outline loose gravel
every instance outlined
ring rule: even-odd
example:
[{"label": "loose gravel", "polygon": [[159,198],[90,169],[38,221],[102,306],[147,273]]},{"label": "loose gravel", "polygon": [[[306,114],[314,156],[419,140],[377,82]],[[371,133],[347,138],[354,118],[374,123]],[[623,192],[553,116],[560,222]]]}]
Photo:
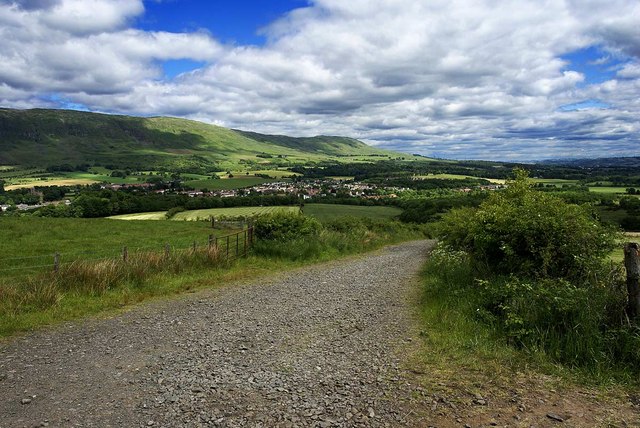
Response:
[{"label": "loose gravel", "polygon": [[422,426],[413,409],[418,390],[402,366],[414,335],[410,299],[417,274],[433,241],[416,241],[387,248],[365,256],[308,267],[251,283],[229,286],[144,305],[116,317],[69,324],[0,343],[0,427],[68,426],[83,427],[374,427]]}]

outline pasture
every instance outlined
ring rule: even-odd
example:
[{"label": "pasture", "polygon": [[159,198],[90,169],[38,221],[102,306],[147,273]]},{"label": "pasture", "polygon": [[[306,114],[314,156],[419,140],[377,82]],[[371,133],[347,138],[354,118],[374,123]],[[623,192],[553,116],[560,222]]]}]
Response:
[{"label": "pasture", "polygon": [[223,235],[229,231],[211,230],[209,223],[195,222],[123,221],[119,222],[107,219],[48,218],[30,217],[0,217],[0,277],[9,277],[33,272],[45,267],[52,267],[54,253],[61,253],[60,262],[64,263],[77,259],[96,259],[121,256],[124,245],[128,247],[129,251],[144,250],[162,250],[165,244],[170,244],[172,248],[188,248],[196,241],[203,246],[207,243],[209,234]]},{"label": "pasture", "polygon": [[305,215],[311,216],[322,222],[348,217],[363,217],[375,219],[389,219],[397,216],[403,211],[399,208],[386,206],[362,206],[350,205],[328,204],[306,204],[303,210]]}]

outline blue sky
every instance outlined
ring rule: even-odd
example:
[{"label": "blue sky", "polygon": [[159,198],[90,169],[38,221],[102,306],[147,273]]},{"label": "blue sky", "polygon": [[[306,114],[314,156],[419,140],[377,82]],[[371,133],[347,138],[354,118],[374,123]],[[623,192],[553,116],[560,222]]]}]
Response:
[{"label": "blue sky", "polygon": [[635,0],[569,0],[541,3],[537,0],[432,0],[349,0],[248,0],[226,1],[169,0],[0,0],[0,106],[15,108],[64,108],[144,116],[176,116],[252,131],[303,136],[324,134],[349,136],[377,146],[447,158],[511,160],[640,155],[640,3]]},{"label": "blue sky", "polygon": [[211,32],[212,36],[225,43],[244,45],[249,44],[264,44],[265,38],[259,34],[259,30],[294,9],[306,6],[307,2],[303,0],[239,0],[229,1],[177,0],[160,2],[151,0],[144,2],[145,8],[145,14],[136,20],[135,27],[146,30],[161,30],[173,32],[185,32],[206,29]]},{"label": "blue sky", "polygon": [[[305,0],[247,0],[225,1],[179,0],[159,2],[151,0],[145,2],[145,14],[136,20],[135,27],[149,31],[159,31],[182,32],[207,30],[215,38],[224,43],[234,45],[263,45],[267,40],[260,30],[292,10],[307,5]],[[186,58],[161,62],[166,77],[172,78],[182,73],[200,68],[206,63],[199,61],[193,61]]]}]

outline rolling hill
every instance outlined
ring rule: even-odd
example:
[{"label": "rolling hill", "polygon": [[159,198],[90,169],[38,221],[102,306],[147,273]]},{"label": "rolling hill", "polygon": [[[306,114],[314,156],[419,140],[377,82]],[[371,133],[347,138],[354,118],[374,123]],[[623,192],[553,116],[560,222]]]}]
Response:
[{"label": "rolling hill", "polygon": [[373,148],[357,140],[343,137],[323,136],[304,138],[261,134],[231,129],[189,120],[165,117],[146,118],[75,111],[38,109],[26,110],[0,109],[0,165],[19,165],[23,167],[47,167],[67,164],[72,165],[84,164],[135,168],[139,169],[164,167],[173,168],[206,167],[230,168],[239,164],[294,164],[298,162],[320,161],[347,157],[351,160],[369,157],[379,158],[398,156],[398,153]]}]

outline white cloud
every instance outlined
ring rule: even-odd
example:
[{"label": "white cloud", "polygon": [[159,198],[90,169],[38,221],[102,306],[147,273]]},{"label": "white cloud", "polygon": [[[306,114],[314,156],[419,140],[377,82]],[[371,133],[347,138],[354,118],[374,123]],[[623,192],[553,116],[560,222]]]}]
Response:
[{"label": "white cloud", "polygon": [[[293,11],[263,30],[269,41],[265,46],[221,46],[205,32],[187,33],[146,32],[129,27],[132,19],[144,13],[141,1],[69,0],[54,2],[30,0],[20,6],[0,1],[0,101],[7,106],[41,105],[37,95],[55,92],[97,110],[149,115],[164,114],[183,116],[258,131],[301,135],[341,134],[422,153],[468,157],[536,157],[573,152],[605,155],[609,152],[637,154],[640,87],[639,59],[640,34],[636,31],[640,16],[640,5],[632,0],[513,1],[484,0],[429,1],[381,0],[373,4],[367,0],[315,0],[310,6]],[[591,46],[599,46],[608,56],[625,59],[614,80],[593,84],[561,56]],[[183,58],[206,62],[207,66],[167,81],[157,61]],[[585,111],[562,112],[559,107],[595,99],[611,107],[603,112]]]}]

